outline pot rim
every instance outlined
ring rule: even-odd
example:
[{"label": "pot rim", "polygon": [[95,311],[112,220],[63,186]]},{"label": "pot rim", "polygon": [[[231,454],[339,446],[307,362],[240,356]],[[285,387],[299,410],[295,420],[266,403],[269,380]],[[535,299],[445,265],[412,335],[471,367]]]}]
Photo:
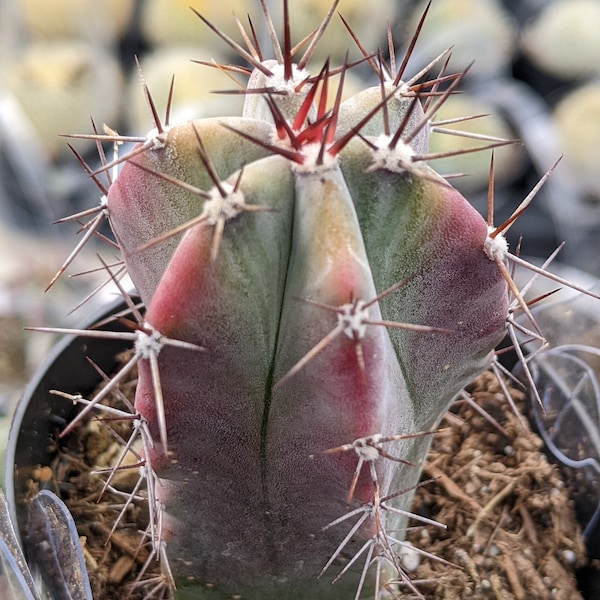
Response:
[{"label": "pot rim", "polygon": [[[32,467],[49,465],[52,456],[47,446],[58,439],[56,433],[72,419],[78,408],[63,398],[47,393],[52,388],[74,394],[86,394],[92,391],[100,381],[100,377],[87,360],[88,356],[107,373],[116,365],[115,355],[132,346],[129,342],[122,340],[98,339],[74,334],[62,336],[52,348],[26,385],[12,416],[5,456],[5,475],[3,485],[9,507],[11,520],[18,525],[16,532],[18,536],[27,516],[21,514],[19,495],[25,492],[24,482],[28,479]],[[79,329],[85,329],[125,308],[124,300],[119,299],[100,308],[95,314],[88,317]],[[112,323],[100,329],[122,328],[119,324]]]}]

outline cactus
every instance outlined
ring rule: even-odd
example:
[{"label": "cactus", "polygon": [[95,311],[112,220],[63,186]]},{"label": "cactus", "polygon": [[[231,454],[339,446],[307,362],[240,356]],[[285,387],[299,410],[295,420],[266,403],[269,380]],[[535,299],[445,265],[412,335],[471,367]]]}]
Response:
[{"label": "cactus", "polygon": [[[134,356],[107,388],[91,399],[77,420],[90,411],[138,364],[139,374],[134,411],[144,443],[144,466],[151,516],[150,540],[163,568],[165,588],[193,598],[310,598],[393,597],[396,589],[419,593],[405,572],[402,554],[415,551],[402,540],[409,520],[430,524],[429,520],[409,512],[431,436],[453,399],[476,374],[496,365],[494,347],[516,327],[514,313],[526,315],[521,327],[542,341],[523,295],[512,281],[507,262],[525,263],[509,253],[504,234],[535,194],[536,188],[508,221],[497,227],[487,221],[440,175],[427,166],[430,123],[437,110],[461,82],[462,74],[446,74],[447,51],[411,80],[403,81],[405,60],[397,71],[393,55],[388,66],[358,45],[380,82],[342,102],[344,74],[355,66],[347,61],[337,70],[326,63],[316,76],[306,71],[312,49],[336,7],[336,1],[302,57],[293,63],[288,8],[285,1],[283,46],[274,45],[274,59],[266,60],[250,33],[246,52],[203,17],[199,17],[252,65],[242,116],[199,119],[176,125],[161,119],[144,83],[155,126],[145,138],[128,138],[111,132],[80,136],[118,144],[133,140],[137,147],[101,167],[108,176],[118,164],[121,172],[100,184],[100,175],[82,162],[105,195],[87,227],[90,237],[107,217],[129,273],[147,310],[143,316],[128,298],[134,318],[130,332],[115,334],[134,343]],[[330,77],[342,72],[332,105],[328,104]],[[439,63],[441,73],[423,84],[418,81]],[[490,137],[488,148],[510,143]],[[270,33],[274,28],[262,3]],[[86,330],[83,335],[108,335]]]}]

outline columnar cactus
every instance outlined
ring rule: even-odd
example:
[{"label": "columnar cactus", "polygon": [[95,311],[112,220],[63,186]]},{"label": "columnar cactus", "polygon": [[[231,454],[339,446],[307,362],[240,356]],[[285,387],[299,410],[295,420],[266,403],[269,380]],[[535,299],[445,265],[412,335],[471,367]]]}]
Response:
[{"label": "columnar cactus", "polygon": [[[445,411],[463,387],[494,361],[494,348],[505,335],[509,313],[508,255],[501,229],[488,224],[448,182],[425,164],[433,114],[461,79],[443,72],[428,83],[405,82],[377,57],[366,56],[381,82],[342,102],[345,63],[334,101],[329,105],[328,90],[334,70],[327,64],[313,77],[306,69],[310,52],[293,64],[286,2],[284,47],[275,46],[275,60],[265,60],[251,41],[242,55],[252,66],[243,116],[205,119],[178,124],[161,123],[152,104],[156,127],[133,150],[116,161],[122,166],[99,210],[107,216],[134,284],[147,309],[133,333],[139,373],[135,410],[146,434],[145,457],[153,520],[152,541],[163,562],[166,583],[195,598],[294,599],[366,597],[374,588],[376,598],[392,597],[394,588],[414,590],[401,561],[412,496],[431,437]],[[128,139],[109,133],[95,138],[118,142]],[[517,291],[518,302],[510,310],[528,310]]]}]

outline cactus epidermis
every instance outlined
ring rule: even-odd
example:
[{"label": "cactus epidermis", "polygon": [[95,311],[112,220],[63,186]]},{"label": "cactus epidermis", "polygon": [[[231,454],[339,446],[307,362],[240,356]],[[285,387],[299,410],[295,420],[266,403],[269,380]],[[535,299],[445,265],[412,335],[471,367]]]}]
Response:
[{"label": "cactus epidermis", "polygon": [[[407,517],[381,504],[381,499],[398,490],[409,490],[389,503],[396,510],[408,511],[412,488],[418,480],[428,437],[400,439],[390,448],[409,465],[382,456],[377,440],[434,428],[458,391],[491,361],[491,352],[504,333],[508,298],[505,280],[483,251],[487,224],[457,191],[424,164],[407,171],[397,159],[400,136],[367,134],[364,141],[348,126],[344,135],[335,132],[337,120],[349,123],[356,109],[357,123],[385,108],[406,111],[391,120],[409,130],[406,109],[423,114],[420,103],[386,94],[384,86],[359,113],[356,98],[327,110],[320,99],[305,92],[290,116],[290,104],[259,98],[269,110],[269,123],[253,118],[208,120],[171,126],[163,148],[149,149],[127,162],[107,195],[111,223],[147,305],[146,321],[164,336],[202,346],[207,352],[195,353],[176,347],[162,347],[158,360],[167,436],[161,439],[154,378],[148,361],[141,360],[136,407],[149,423],[156,443],[148,458],[160,479],[156,492],[164,506],[163,531],[176,580],[211,585],[211,593],[240,594],[243,598],[292,597],[342,598],[358,585],[362,567],[357,564],[332,588],[329,575],[316,577],[331,555],[340,566],[366,543],[371,555],[396,578],[392,535],[401,538]],[[347,501],[353,507],[371,507],[372,512],[336,555],[345,523],[322,529],[347,513]],[[405,163],[423,154],[424,134],[415,149],[406,144]],[[198,219],[186,232],[162,238],[169,230],[191,219]],[[348,443],[354,451],[324,452]],[[324,87],[328,73],[310,85]],[[154,237],[162,243],[139,250]]]},{"label": "cactus epidermis", "polygon": [[[462,387],[492,362],[493,350],[505,333],[509,297],[503,271],[484,253],[488,224],[449,183],[426,165],[428,123],[436,104],[423,109],[420,91],[380,71],[381,83],[342,102],[343,76],[332,109],[327,104],[330,71],[327,64],[316,78],[292,66],[288,35],[281,61],[263,61],[252,76],[244,116],[199,120],[157,128],[160,144],[149,138],[122,160],[123,168],[108,190],[107,214],[131,276],[146,305],[146,325],[163,338],[188,343],[153,346],[149,356],[140,353],[136,408],[152,432],[153,444],[146,444],[146,459],[158,477],[154,491],[161,507],[160,532],[177,584],[197,584],[193,597],[292,598],[358,598],[373,564],[380,598],[389,582],[408,586],[398,557],[413,490],[418,481],[432,430]],[[283,84],[270,92],[263,90],[275,70],[283,72]],[[329,572],[318,578],[323,567],[343,569],[348,569],[334,587]]]}]

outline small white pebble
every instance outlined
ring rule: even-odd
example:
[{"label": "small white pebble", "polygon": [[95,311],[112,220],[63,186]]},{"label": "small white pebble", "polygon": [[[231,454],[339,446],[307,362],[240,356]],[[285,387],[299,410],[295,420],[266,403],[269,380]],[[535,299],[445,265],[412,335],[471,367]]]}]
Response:
[{"label": "small white pebble", "polygon": [[420,564],[420,555],[409,542],[408,542],[400,548],[398,555],[400,562],[404,569],[408,572],[412,572],[416,571]]},{"label": "small white pebble", "polygon": [[563,551],[563,557],[565,561],[569,564],[575,564],[576,560],[576,553],[569,549],[567,549]]},{"label": "small white pebble", "polygon": [[504,454],[508,456],[512,456],[514,453],[514,448],[510,445],[506,445],[503,450]]}]

